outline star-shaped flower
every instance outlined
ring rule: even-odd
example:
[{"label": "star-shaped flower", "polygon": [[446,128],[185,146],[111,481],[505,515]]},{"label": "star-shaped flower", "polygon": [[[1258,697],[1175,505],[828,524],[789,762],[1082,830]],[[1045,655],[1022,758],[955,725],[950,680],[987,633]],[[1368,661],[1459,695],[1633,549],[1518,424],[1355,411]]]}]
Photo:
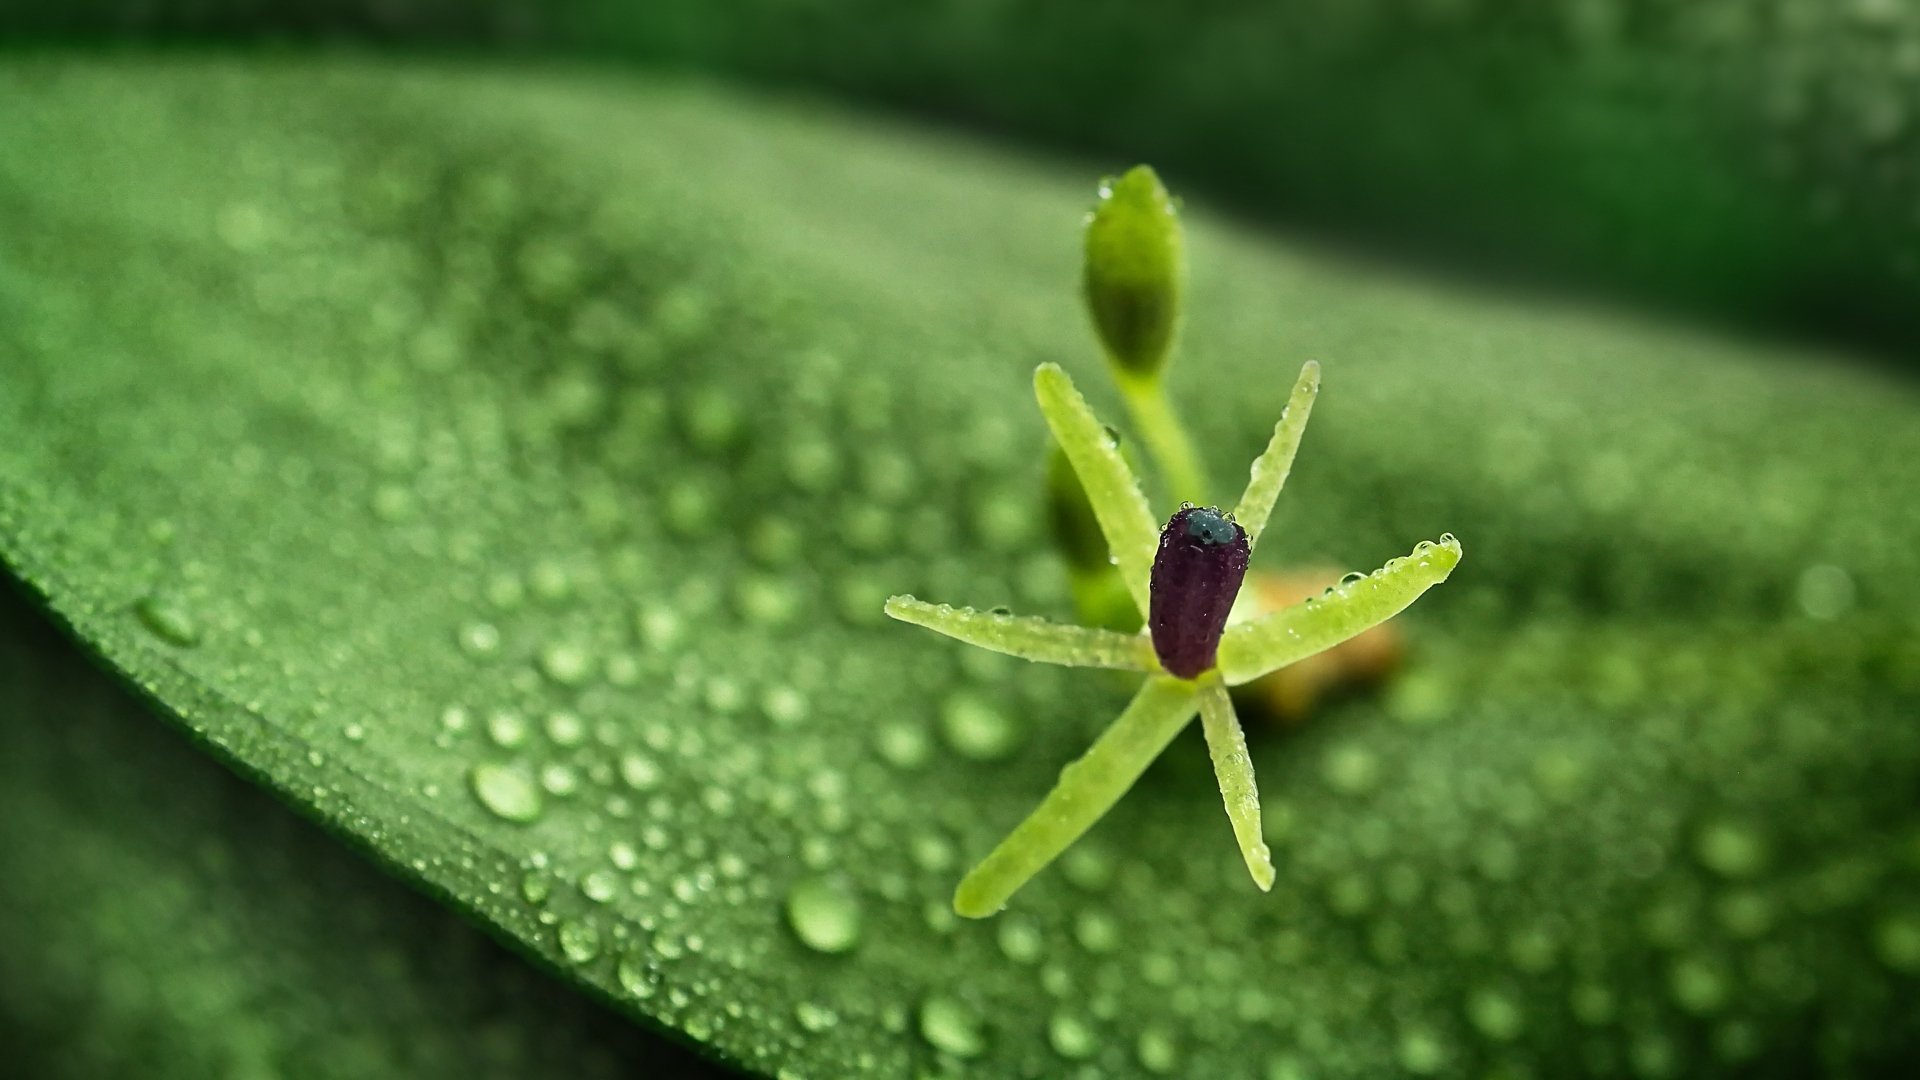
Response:
[{"label": "star-shaped flower", "polygon": [[989,917],[1114,804],[1198,711],[1235,838],[1256,885],[1270,890],[1275,875],[1262,834],[1257,790],[1245,740],[1227,690],[1336,645],[1390,618],[1449,575],[1463,552],[1450,533],[1364,577],[1342,582],[1322,595],[1276,612],[1228,624],[1250,553],[1256,547],[1289,471],[1320,383],[1317,363],[1304,366],[1266,450],[1254,461],[1246,488],[1232,512],[1183,505],[1161,528],[1112,437],[1058,365],[1041,365],[1033,379],[1041,411],[1084,488],[1119,573],[1147,625],[1137,635],[924,602],[909,596],[891,597],[887,614],[980,647],[1033,661],[1141,672],[1146,677],[1130,703],[1082,757],[1066,766],[1043,802],[961,881],[954,896],[954,910],[965,917]]}]

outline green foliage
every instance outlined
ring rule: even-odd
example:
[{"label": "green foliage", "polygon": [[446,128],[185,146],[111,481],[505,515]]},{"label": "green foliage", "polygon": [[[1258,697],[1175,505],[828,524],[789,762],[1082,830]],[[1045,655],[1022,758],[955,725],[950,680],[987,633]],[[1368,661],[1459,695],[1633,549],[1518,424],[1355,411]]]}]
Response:
[{"label": "green foliage", "polygon": [[[1920,962],[1920,635],[1912,557],[1920,452],[1913,391],[1794,352],[1712,340],[1670,326],[1426,285],[1233,232],[1189,212],[1190,324],[1172,379],[1223,475],[1260,449],[1309,350],[1332,382],[1260,553],[1372,567],[1442,521],[1475,548],[1439,603],[1406,619],[1411,657],[1391,686],[1296,733],[1250,732],[1278,880],[1268,896],[1247,885],[1196,734],[1000,919],[964,925],[945,906],[953,874],[1011,825],[1124,696],[1125,683],[982,661],[879,623],[886,591],[978,598],[1066,618],[1065,572],[1043,535],[1041,423],[1019,402],[1039,360],[1094,363],[1072,295],[1083,181],[969,146],[822,114],[603,76],[119,58],[8,63],[0,141],[0,548],[21,580],[208,749],[569,978],[758,1070],[796,1075],[1254,1075],[1491,1072],[1690,1075],[1860,1069],[1912,1053]],[[61,760],[76,778],[102,770],[92,840],[49,826],[42,849],[81,855],[166,799],[105,737]],[[23,877],[0,893],[30,920],[5,945],[84,984],[86,922],[57,922],[58,882]],[[316,916],[289,924],[272,979],[328,988],[355,940]],[[292,888],[259,842],[232,849],[268,882],[191,892],[213,912]],[[89,889],[138,891],[178,851],[143,864],[101,857]],[[25,815],[57,794],[9,754]],[[422,1039],[464,1012],[411,998]],[[97,1013],[138,1008],[103,989]],[[362,883],[370,912],[393,890]]]},{"label": "green foliage", "polygon": [[39,1078],[143,1077],[153,1080],[289,1076],[325,1080],[381,1076],[518,1078],[551,1075],[585,1078],[717,1076],[722,1071],[565,988],[430,899],[415,894],[153,720],[151,710],[91,664],[10,589],[0,593],[0,959],[0,1039],[11,1074]]}]

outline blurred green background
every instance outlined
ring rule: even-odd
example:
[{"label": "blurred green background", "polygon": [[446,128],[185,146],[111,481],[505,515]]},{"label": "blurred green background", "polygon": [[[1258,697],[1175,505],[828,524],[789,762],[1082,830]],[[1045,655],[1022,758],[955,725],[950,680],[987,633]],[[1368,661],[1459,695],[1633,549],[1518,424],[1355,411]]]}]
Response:
[{"label": "blurred green background", "polygon": [[0,18],[0,41],[191,45],[218,42],[287,48],[334,46],[600,59],[610,63],[701,72],[865,103],[1123,164],[1153,160],[1178,189],[1272,223],[1533,287],[1598,289],[1743,325],[1854,342],[1899,365],[1920,353],[1920,8],[1897,0],[1347,0],[1043,3],[1036,0],[840,0],[619,3],[614,0],[203,0],[179,3],[78,0],[61,4],[16,4]]}]

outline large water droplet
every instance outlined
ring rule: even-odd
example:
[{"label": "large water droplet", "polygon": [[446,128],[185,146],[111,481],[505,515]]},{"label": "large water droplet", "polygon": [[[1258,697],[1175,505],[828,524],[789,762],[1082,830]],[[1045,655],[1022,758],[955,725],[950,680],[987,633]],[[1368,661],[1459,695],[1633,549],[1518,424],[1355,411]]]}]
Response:
[{"label": "large water droplet", "polygon": [[928,1043],[939,1050],[961,1058],[975,1058],[985,1050],[985,1038],[979,1017],[965,1005],[953,998],[936,995],[925,1000],[919,1011],[919,1030]]},{"label": "large water droplet", "polygon": [[482,762],[471,769],[469,776],[471,790],[484,808],[503,820],[516,823],[529,823],[539,819],[544,808],[540,789],[525,771],[515,767]]},{"label": "large water droplet", "polygon": [[798,883],[789,891],[786,901],[786,914],[790,927],[803,943],[816,951],[830,954],[846,952],[859,942],[861,914],[857,898],[841,886],[824,878],[808,878]]},{"label": "large water droplet", "polygon": [[1048,1041],[1057,1054],[1071,1060],[1082,1060],[1091,1056],[1098,1049],[1098,1042],[1094,1032],[1084,1019],[1071,1012],[1057,1012],[1050,1018],[1047,1029]]}]

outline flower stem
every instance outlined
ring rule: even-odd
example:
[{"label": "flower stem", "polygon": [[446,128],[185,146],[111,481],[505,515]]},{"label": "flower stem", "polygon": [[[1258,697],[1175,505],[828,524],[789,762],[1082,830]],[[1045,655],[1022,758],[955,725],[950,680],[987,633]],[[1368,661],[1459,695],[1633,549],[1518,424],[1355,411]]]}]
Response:
[{"label": "flower stem", "polygon": [[1151,454],[1160,473],[1170,485],[1173,504],[1189,502],[1205,505],[1209,490],[1209,484],[1194,445],[1166,393],[1164,380],[1157,377],[1142,378],[1129,375],[1115,367],[1115,374],[1135,428]]}]

